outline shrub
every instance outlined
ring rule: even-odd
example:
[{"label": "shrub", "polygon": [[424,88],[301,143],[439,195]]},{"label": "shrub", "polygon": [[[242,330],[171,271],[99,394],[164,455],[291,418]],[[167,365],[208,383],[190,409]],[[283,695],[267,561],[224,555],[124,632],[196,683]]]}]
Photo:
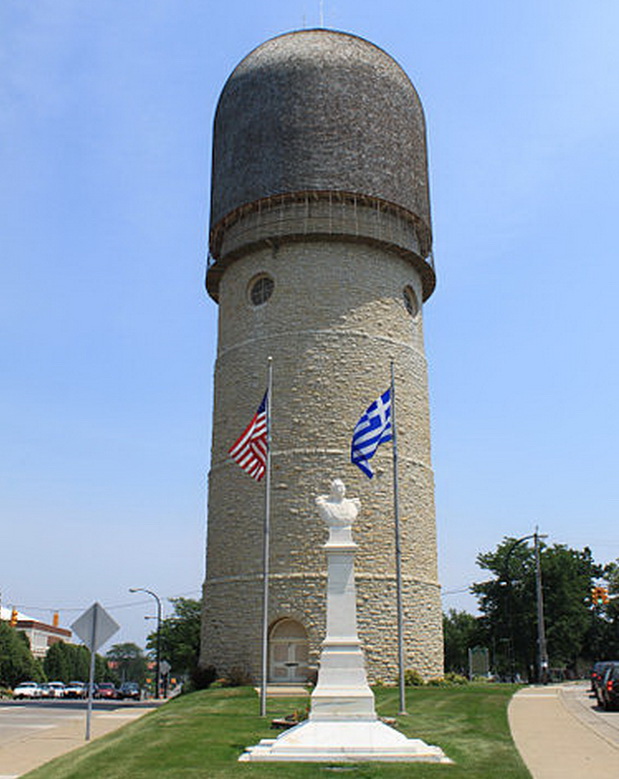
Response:
[{"label": "shrub", "polygon": [[216,668],[210,665],[205,667],[198,666],[192,669],[190,676],[190,685],[192,690],[200,690],[208,688],[213,683],[217,677]]},{"label": "shrub", "polygon": [[224,685],[228,687],[247,686],[252,684],[253,680],[250,674],[246,669],[239,667],[232,667],[226,675]]},{"label": "shrub", "polygon": [[293,722],[298,723],[308,719],[310,707],[308,705],[303,708],[295,710],[292,715],[288,718]]},{"label": "shrub", "polygon": [[468,679],[464,676],[455,672],[447,672],[444,678],[447,683],[451,685],[463,685],[468,684]]},{"label": "shrub", "polygon": [[404,680],[405,686],[424,686],[425,683],[423,678],[419,672],[415,670],[411,669],[407,669],[404,673]]},{"label": "shrub", "polygon": [[426,685],[432,687],[444,687],[449,685],[449,684],[444,677],[434,677],[427,680]]}]

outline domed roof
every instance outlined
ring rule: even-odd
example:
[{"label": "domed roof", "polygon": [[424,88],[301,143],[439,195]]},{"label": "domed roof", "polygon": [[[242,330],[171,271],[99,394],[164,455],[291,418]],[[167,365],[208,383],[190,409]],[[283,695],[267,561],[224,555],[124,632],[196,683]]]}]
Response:
[{"label": "domed roof", "polygon": [[431,242],[424,112],[412,83],[398,64],[380,48],[354,35],[320,29],[288,33],[267,41],[250,53],[233,71],[220,96],[214,125],[211,228],[240,206],[275,195],[311,191],[355,193],[384,200],[403,208],[424,224]]}]

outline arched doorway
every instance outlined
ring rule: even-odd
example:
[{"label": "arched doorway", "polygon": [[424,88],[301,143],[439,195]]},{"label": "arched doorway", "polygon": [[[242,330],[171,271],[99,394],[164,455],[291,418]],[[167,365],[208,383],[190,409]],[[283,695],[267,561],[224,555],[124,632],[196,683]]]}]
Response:
[{"label": "arched doorway", "polygon": [[271,630],[269,645],[269,677],[271,682],[290,683],[305,683],[308,678],[309,670],[308,666],[309,644],[306,631],[302,624],[290,618],[284,618],[275,623]]}]

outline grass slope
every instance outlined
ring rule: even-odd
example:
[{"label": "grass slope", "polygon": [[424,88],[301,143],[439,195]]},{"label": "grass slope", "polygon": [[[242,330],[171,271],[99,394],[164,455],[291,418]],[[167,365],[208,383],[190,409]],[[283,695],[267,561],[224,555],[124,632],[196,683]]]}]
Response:
[{"label": "grass slope", "polygon": [[[524,779],[530,777],[512,742],[507,721],[507,704],[515,688],[509,685],[468,685],[454,688],[416,688],[407,692],[407,704],[410,714],[399,719],[398,727],[410,737],[419,737],[431,744],[438,744],[456,764],[451,766],[426,764],[366,763],[340,765],[287,763],[283,764],[238,763],[237,759],[246,746],[256,744],[260,738],[275,736],[269,728],[270,719],[303,707],[308,699],[269,700],[267,719],[260,719],[258,697],[251,688],[208,690],[180,697],[125,727],[27,774],[28,779],[200,779],[222,779],[244,777],[293,779],[305,777],[325,777],[342,772],[347,777],[371,778],[376,777],[422,779],[431,778],[460,779]],[[378,689],[376,693],[377,712],[382,716],[395,716],[398,706],[398,692],[394,689]]]}]

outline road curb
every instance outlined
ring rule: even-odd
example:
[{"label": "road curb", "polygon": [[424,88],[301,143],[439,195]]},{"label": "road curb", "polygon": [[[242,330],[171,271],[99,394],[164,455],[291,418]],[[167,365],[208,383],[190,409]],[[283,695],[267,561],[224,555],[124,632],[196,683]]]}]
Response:
[{"label": "road curb", "polygon": [[619,750],[619,730],[605,722],[582,703],[568,692],[569,688],[559,688],[559,700],[568,712],[574,716],[586,727],[596,735],[601,738],[614,748]]}]

